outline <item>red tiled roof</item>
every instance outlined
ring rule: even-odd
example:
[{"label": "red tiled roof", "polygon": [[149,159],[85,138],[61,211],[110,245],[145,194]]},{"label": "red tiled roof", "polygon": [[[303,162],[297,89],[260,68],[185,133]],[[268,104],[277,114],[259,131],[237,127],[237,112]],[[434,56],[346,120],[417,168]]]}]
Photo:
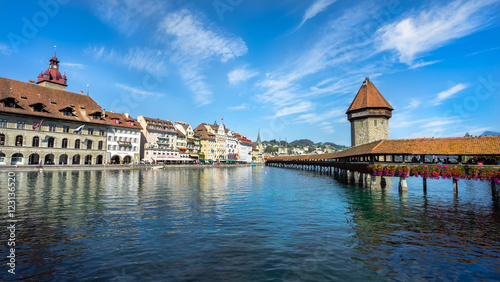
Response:
[{"label": "red tiled roof", "polygon": [[367,155],[383,155],[388,154],[403,155],[500,155],[500,136],[484,136],[480,137],[458,137],[436,138],[400,139],[392,139],[381,140],[370,143],[357,146],[338,152],[326,154],[291,156],[282,156],[274,157],[271,159],[286,159],[290,160],[313,159],[329,159]]},{"label": "red tiled roof", "polygon": [[[2,103],[0,103],[0,111],[26,115],[37,116],[41,118],[52,118],[100,124],[106,124],[107,120],[93,120],[90,114],[97,111],[102,112],[101,107],[89,96],[42,86],[30,83],[23,82],[0,77],[0,101],[9,98],[14,98],[17,102],[18,107],[14,108],[7,107]],[[29,105],[41,103],[45,106],[43,112],[35,112]],[[73,116],[64,116],[61,111],[66,108],[74,109]]]},{"label": "red tiled roof", "polygon": [[353,111],[370,108],[384,108],[390,110],[394,110],[392,107],[368,78],[366,78],[353,101],[350,106],[346,112],[346,114]]},{"label": "red tiled roof", "polygon": [[[136,129],[141,130],[142,128],[138,121],[130,117],[129,115],[128,119],[125,114],[110,112],[106,112],[106,119],[110,125],[115,126],[127,128]],[[117,124],[113,122],[113,119],[118,119],[119,123]],[[128,121],[132,121],[134,125],[132,126],[129,125]]]}]

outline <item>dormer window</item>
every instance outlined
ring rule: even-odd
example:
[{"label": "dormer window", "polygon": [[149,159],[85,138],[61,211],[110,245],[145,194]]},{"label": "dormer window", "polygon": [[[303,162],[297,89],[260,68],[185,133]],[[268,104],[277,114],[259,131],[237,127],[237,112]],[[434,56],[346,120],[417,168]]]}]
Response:
[{"label": "dormer window", "polygon": [[60,112],[61,112],[63,116],[73,116],[74,109],[70,107],[67,107],[60,110]]},{"label": "dormer window", "polygon": [[2,100],[0,100],[4,105],[5,107],[12,108],[22,108],[18,105],[18,101],[15,98],[9,97]]},{"label": "dormer window", "polygon": [[94,114],[93,116],[92,114],[92,119],[95,120],[100,120],[101,118],[99,114]]},{"label": "dormer window", "polygon": [[134,126],[134,121],[127,121],[128,125],[130,126]]},{"label": "dormer window", "polygon": [[119,119],[115,118],[113,118],[112,121],[114,124],[119,124]]},{"label": "dormer window", "polygon": [[37,103],[31,104],[30,106],[34,112],[49,112],[43,108],[47,107],[43,104],[44,103],[39,102]]}]

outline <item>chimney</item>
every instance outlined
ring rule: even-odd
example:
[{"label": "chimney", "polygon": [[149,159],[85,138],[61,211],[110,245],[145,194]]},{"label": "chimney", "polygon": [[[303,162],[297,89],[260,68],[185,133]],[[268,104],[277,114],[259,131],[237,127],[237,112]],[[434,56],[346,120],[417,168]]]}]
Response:
[{"label": "chimney", "polygon": [[84,94],[84,92],[85,91],[81,90],[81,94]]},{"label": "chimney", "polygon": [[125,117],[128,118],[129,118],[129,112],[125,112]]},{"label": "chimney", "polygon": [[34,80],[30,79],[29,82],[30,84],[34,84],[36,82]]}]

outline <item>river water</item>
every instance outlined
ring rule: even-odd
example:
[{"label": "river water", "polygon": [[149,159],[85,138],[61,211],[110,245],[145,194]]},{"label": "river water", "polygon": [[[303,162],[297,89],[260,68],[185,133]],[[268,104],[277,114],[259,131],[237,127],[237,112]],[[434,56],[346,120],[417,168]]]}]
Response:
[{"label": "river water", "polygon": [[167,281],[189,280],[194,281],[410,281],[436,280],[469,281],[496,281],[500,279],[500,207],[492,201],[490,184],[473,181],[459,181],[459,195],[454,197],[451,180],[428,180],[428,192],[423,194],[421,178],[408,178],[408,192],[399,194],[395,178],[388,188],[373,190],[340,184],[330,176],[310,171],[263,167],[210,168],[113,171],[16,172],[16,188],[15,274],[9,274],[7,241],[9,237],[7,205],[8,173],[0,173],[0,201],[3,207],[0,218],[4,226],[2,235],[4,247],[0,279],[61,280]]}]

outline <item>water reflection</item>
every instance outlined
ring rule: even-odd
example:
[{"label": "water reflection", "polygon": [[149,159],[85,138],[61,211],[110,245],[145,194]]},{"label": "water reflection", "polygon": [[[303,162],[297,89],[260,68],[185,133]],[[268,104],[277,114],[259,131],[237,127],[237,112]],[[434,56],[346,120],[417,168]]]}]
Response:
[{"label": "water reflection", "polygon": [[[19,221],[16,279],[46,280],[91,279],[138,280],[221,280],[225,281],[248,280],[359,280],[365,278],[387,278],[399,280],[470,280],[474,279],[493,280],[499,277],[500,253],[500,219],[497,204],[492,203],[487,183],[460,181],[459,195],[455,197],[448,181],[429,181],[427,193],[422,192],[420,179],[408,179],[408,193],[400,193],[394,180],[384,189],[369,189],[339,184],[329,176],[307,171],[256,167],[252,168],[220,168],[153,170],[17,173],[17,205],[16,216]],[[3,266],[0,280],[13,279]],[[0,175],[0,187],[7,187],[6,173]],[[6,203],[7,192],[0,194],[0,201]],[[0,219],[5,223],[8,215],[2,212]]]}]

